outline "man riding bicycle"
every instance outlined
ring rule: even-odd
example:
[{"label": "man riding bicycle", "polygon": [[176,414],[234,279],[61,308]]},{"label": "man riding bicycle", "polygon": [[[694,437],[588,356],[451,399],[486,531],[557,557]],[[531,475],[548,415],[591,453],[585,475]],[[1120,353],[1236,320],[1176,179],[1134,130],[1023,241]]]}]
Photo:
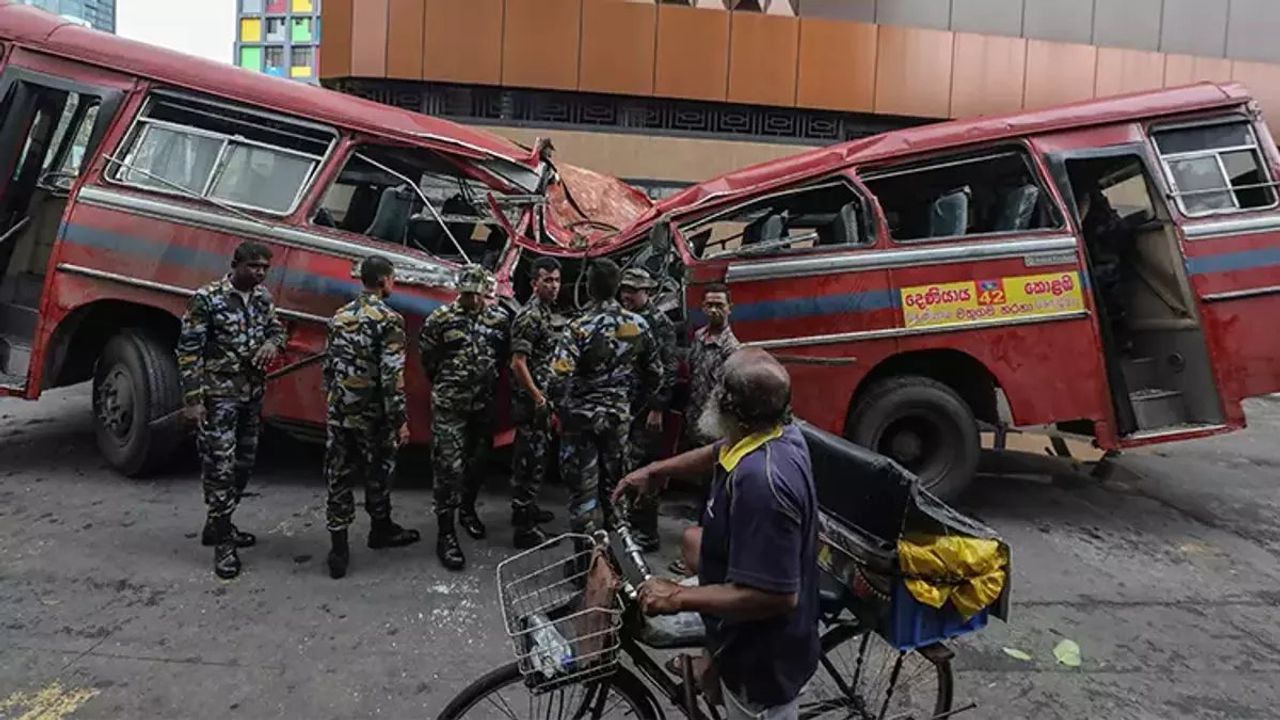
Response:
[{"label": "man riding bicycle", "polygon": [[712,475],[712,485],[700,527],[686,532],[687,555],[697,560],[698,586],[684,586],[663,578],[647,581],[640,589],[641,608],[647,615],[666,615],[689,611],[700,613],[706,626],[708,670],[703,676],[703,691],[713,698],[721,687],[728,718],[789,719],[798,717],[798,695],[817,667],[819,652],[818,566],[816,560],[817,502],[807,444],[790,417],[790,379],[784,368],[765,351],[750,348],[737,351],[726,362],[722,381],[697,420],[701,433],[718,439],[712,444],[641,468],[622,479],[614,493],[615,501],[629,490],[651,493],[660,490],[671,476],[698,479]]}]

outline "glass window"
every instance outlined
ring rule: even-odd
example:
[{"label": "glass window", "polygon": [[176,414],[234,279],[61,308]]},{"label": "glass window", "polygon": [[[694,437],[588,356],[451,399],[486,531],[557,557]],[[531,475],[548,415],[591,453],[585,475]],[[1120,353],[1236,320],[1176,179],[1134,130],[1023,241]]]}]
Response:
[{"label": "glass window", "polygon": [[772,254],[824,247],[860,245],[875,237],[866,224],[862,200],[848,183],[833,179],[815,186],[772,195],[726,211],[682,225],[681,229],[696,256],[706,259],[722,256],[749,256],[757,254]]},{"label": "glass window", "polygon": [[208,198],[230,204],[285,215],[293,210],[334,138],[324,131],[194,100],[162,97],[153,99],[132,133],[125,156],[111,177],[117,181],[161,192]]},{"label": "glass window", "polygon": [[910,167],[871,171],[864,174],[865,183],[879,202],[887,220],[891,236],[898,241],[920,241],[932,239],[1027,231],[1061,227],[1061,217],[1044,189],[1024,152],[1019,149],[985,155],[956,158]]},{"label": "glass window", "polygon": [[241,0],[242,13],[262,13],[264,0]]},{"label": "glass window", "polygon": [[286,26],[286,19],[279,17],[270,17],[266,19],[266,36],[268,41],[283,42],[287,39]]},{"label": "glass window", "polygon": [[1267,171],[1252,128],[1248,122],[1240,121],[1156,131],[1152,135],[1166,175],[1178,204],[1184,214],[1192,217],[1272,207],[1277,203],[1276,189]]},{"label": "glass window", "polygon": [[313,48],[309,47],[293,47],[291,50],[291,65],[294,67],[302,67],[311,68],[313,59]]},{"label": "glass window", "polygon": [[269,46],[264,49],[264,68],[283,68],[285,64],[284,52],[285,48],[278,46]]}]

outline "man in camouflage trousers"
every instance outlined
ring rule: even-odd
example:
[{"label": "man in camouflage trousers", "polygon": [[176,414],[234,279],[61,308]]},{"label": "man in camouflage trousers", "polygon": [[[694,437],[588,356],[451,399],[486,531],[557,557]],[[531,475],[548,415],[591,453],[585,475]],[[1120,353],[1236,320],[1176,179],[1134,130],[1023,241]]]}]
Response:
[{"label": "man in camouflage trousers", "polygon": [[465,567],[465,557],[456,535],[455,519],[473,539],[484,539],[487,530],[476,513],[475,504],[493,437],[493,403],[500,358],[505,354],[508,330],[506,316],[500,308],[486,303],[489,275],[481,266],[471,265],[460,271],[457,300],[436,310],[426,319],[419,338],[422,364],[432,385],[434,502],[438,528],[437,555],[444,566],[455,571]]},{"label": "man in camouflage trousers", "polygon": [[563,323],[553,308],[561,286],[561,268],[558,261],[550,257],[542,257],[534,264],[532,282],[533,295],[516,316],[511,333],[511,363],[513,382],[512,414],[515,425],[512,485],[512,520],[515,548],[528,549],[546,541],[546,536],[537,525],[551,521],[552,514],[537,507],[538,493],[547,473],[552,442],[551,418],[552,406],[547,397],[551,360],[563,331]]},{"label": "man in camouflage trousers", "polygon": [[372,520],[367,545],[373,549],[404,546],[420,540],[418,531],[401,527],[391,520],[390,484],[395,468],[397,449],[409,439],[404,382],[406,347],[404,320],[386,301],[394,286],[394,267],[388,259],[375,255],[364,260],[359,269],[364,290],[358,298],[340,308],[329,322],[324,378],[327,401],[327,437],[324,469],[328,495],[326,521],[331,537],[331,549],[327,559],[331,578],[345,577],[349,563],[348,529],[355,517],[354,484],[362,481],[365,487],[365,508]]},{"label": "man in camouflage trousers", "polygon": [[[668,316],[651,301],[650,291],[658,286],[646,270],[639,268],[629,268],[622,275],[620,298],[623,307],[640,315],[648,323],[650,334],[662,364],[664,392],[647,395],[640,394],[638,377],[633,377],[631,401],[632,420],[630,429],[626,472],[631,471],[659,460],[662,454],[663,432],[663,418],[670,405],[670,390],[674,385],[676,366],[676,336],[674,326]],[[657,528],[658,512],[656,495],[645,495],[637,500],[630,517],[636,539],[644,552],[655,552],[661,547]]]},{"label": "man in camouflage trousers", "polygon": [[642,317],[621,307],[615,298],[620,284],[620,270],[612,260],[596,259],[589,268],[587,282],[593,305],[583,316],[571,323],[552,363],[553,398],[557,400],[561,429],[561,474],[570,485],[570,521],[574,532],[589,533],[601,528],[606,517],[601,506],[623,474],[627,439],[631,421],[631,393],[634,385],[642,397],[665,393],[662,363]]},{"label": "man in camouflage trousers", "polygon": [[234,527],[231,517],[246,487],[255,463],[267,368],[287,341],[286,331],[277,318],[273,298],[262,284],[269,270],[273,252],[267,246],[254,242],[244,242],[235,249],[229,275],[196,291],[183,318],[176,350],[184,397],[183,419],[198,428],[203,493],[208,517],[202,533],[202,544],[214,546],[214,571],[220,579],[236,578],[242,566],[236,548],[254,545],[257,538]]}]

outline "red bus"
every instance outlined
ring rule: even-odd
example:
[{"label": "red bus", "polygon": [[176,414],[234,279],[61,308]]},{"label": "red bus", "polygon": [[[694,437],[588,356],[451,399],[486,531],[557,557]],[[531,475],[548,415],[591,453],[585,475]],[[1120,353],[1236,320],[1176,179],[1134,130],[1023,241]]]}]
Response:
[{"label": "red bus", "polygon": [[[439,119],[191,57],[89,30],[30,7],[0,4],[0,316],[0,394],[35,399],[46,389],[90,380],[100,450],[114,467],[131,476],[159,467],[181,443],[179,387],[173,349],[187,300],[196,288],[226,273],[235,244],[250,237],[271,245],[276,256],[267,284],[291,333],[283,364],[292,365],[323,350],[328,316],[359,291],[353,263],[376,252],[395,262],[400,289],[392,300],[415,335],[424,315],[452,298],[456,269],[467,260],[496,266],[517,236],[527,245],[574,244],[578,231],[622,226],[649,208],[648,196],[616,180],[571,167],[554,168],[549,143],[529,148]],[[320,369],[315,363],[284,375],[269,386],[264,413],[270,423],[300,432],[314,432],[325,420]],[[411,349],[409,385],[414,441],[429,439],[427,382]]]},{"label": "red bus", "polygon": [[[678,320],[697,325],[705,286],[724,281],[733,293],[732,325],[740,340],[769,349],[791,366],[796,414],[900,461],[944,497],[959,492],[973,476],[979,459],[981,425],[1052,426],[1110,449],[1206,436],[1245,426],[1242,399],[1280,391],[1280,337],[1272,326],[1280,311],[1280,157],[1256,104],[1241,86],[1204,84],[1006,116],[922,126],[815,150],[715,178],[662,202],[622,233],[596,233],[589,253],[645,266],[664,277],[659,300]],[[529,247],[511,252],[508,261],[525,263],[535,254],[564,252]]]}]

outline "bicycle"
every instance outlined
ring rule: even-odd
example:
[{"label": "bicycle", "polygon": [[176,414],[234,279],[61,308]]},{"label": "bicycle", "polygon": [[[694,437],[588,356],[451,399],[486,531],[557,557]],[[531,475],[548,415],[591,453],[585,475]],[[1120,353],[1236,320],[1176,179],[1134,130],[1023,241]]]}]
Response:
[{"label": "bicycle", "polygon": [[[439,717],[443,720],[518,718],[597,720],[616,717],[658,720],[666,718],[663,702],[691,720],[719,720],[718,711],[696,692],[691,659],[680,655],[681,677],[676,677],[655,658],[653,652],[690,650],[704,646],[702,619],[694,613],[648,619],[638,611],[637,587],[653,575],[629,528],[626,503],[619,503],[618,520],[612,533],[598,532],[593,536],[566,534],[499,564],[498,575],[503,610],[518,659],[486,674],[456,695]],[[821,590],[822,625],[820,667],[801,693],[801,719],[852,718],[863,720],[942,720],[970,708],[953,709],[952,652],[939,642],[918,650],[900,651],[887,643],[852,611],[851,595],[837,586]],[[620,590],[608,606],[585,607],[582,602],[591,561],[598,547],[622,579]],[[561,558],[548,564],[546,557]]]}]

